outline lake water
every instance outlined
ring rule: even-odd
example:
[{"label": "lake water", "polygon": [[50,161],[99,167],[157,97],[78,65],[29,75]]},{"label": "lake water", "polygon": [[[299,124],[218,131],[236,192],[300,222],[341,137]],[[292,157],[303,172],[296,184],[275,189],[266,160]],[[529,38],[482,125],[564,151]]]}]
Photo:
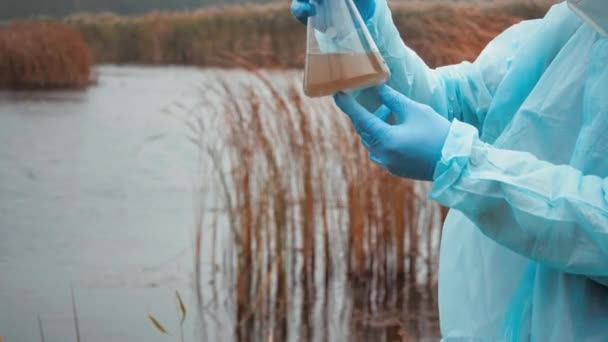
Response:
[{"label": "lake water", "polygon": [[172,68],[157,69],[104,67],[99,70],[99,84],[83,92],[0,93],[0,231],[0,334],[8,341],[39,341],[36,317],[40,315],[48,341],[69,341],[75,339],[71,305],[70,288],[74,288],[82,333],[90,341],[162,341],[147,320],[146,314],[151,311],[170,321],[175,316],[173,302],[175,289],[188,294],[192,255],[190,238],[193,224],[192,195],[197,153],[184,138],[184,125],[166,112],[174,101],[188,100],[204,74],[194,69]]},{"label": "lake water", "polygon": [[[76,341],[71,294],[73,288],[81,333],[88,341],[174,341],[179,318],[175,302],[175,290],[180,291],[188,304],[193,302],[191,289],[193,262],[192,241],[195,212],[193,197],[199,167],[198,152],[186,138],[187,128],[172,112],[175,107],[195,102],[201,81],[224,72],[216,70],[204,71],[192,68],[152,68],[104,66],[98,69],[98,84],[84,91],[54,92],[0,92],[0,335],[8,342],[40,341],[37,318],[40,317],[47,342]],[[161,336],[152,326],[146,316],[153,313],[174,335],[170,337]],[[193,320],[186,320],[185,330],[187,342],[196,340]]]}]

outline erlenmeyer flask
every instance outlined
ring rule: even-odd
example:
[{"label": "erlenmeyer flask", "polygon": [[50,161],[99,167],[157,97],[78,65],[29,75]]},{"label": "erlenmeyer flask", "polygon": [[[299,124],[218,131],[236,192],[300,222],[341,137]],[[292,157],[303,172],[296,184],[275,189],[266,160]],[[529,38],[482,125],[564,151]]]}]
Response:
[{"label": "erlenmeyer flask", "polygon": [[305,63],[304,86],[304,93],[310,97],[319,97],[333,94],[340,91],[362,88],[381,83],[389,79],[390,72],[355,5],[352,0],[310,0],[316,8],[316,14],[308,18],[307,33],[307,51]]}]

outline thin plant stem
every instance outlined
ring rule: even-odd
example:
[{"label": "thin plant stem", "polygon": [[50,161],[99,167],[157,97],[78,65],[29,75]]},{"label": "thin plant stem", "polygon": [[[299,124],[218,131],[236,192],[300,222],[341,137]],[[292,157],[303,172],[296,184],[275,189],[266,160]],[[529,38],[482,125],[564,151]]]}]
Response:
[{"label": "thin plant stem", "polygon": [[76,339],[77,342],[81,342],[81,337],[79,321],[79,316],[78,316],[76,300],[75,299],[74,289],[72,286],[71,291],[72,308],[73,314],[75,331]]}]

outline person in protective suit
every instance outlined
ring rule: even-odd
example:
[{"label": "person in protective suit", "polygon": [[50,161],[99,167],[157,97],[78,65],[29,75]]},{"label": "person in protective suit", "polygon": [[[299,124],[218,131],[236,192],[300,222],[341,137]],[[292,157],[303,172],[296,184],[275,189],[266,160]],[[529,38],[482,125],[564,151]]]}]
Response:
[{"label": "person in protective suit", "polygon": [[[335,95],[336,104],[350,117],[373,161],[400,177],[432,181],[430,198],[451,209],[444,226],[439,267],[439,305],[441,332],[444,341],[608,341],[608,36],[608,4],[605,0],[575,1],[554,5],[543,19],[522,22],[508,29],[492,41],[474,62],[431,69],[403,42],[393,22],[386,0],[360,0],[355,2],[392,74],[388,84],[360,92],[355,97],[341,93]],[[314,13],[314,6],[306,0],[293,0],[292,13],[302,21]],[[391,125],[381,120],[392,112],[398,121]]]}]

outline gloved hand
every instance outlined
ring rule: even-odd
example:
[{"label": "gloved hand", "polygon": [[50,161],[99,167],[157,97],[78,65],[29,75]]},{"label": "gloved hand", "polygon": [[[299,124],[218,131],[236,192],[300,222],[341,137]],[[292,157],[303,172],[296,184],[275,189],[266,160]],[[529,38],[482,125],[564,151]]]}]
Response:
[{"label": "gloved hand", "polygon": [[[340,92],[334,96],[335,101],[339,108],[349,116],[361,137],[362,142],[369,151],[370,159],[386,169],[393,174],[401,177],[422,180],[432,180],[436,164],[441,157],[441,152],[451,126],[449,121],[437,113],[430,107],[414,101],[399,93],[388,86],[383,85],[376,88],[383,105],[374,113],[369,112],[348,95]],[[398,124],[391,126],[382,120],[393,112],[396,116]]]},{"label": "gloved hand", "polygon": [[[314,5],[309,2],[309,0],[292,0],[291,8],[291,12],[298,20],[305,25],[309,16],[314,16],[316,13]],[[353,0],[356,6],[364,21],[366,21],[371,18],[375,10],[376,0]],[[336,1],[334,0],[317,0],[320,1]]]}]

